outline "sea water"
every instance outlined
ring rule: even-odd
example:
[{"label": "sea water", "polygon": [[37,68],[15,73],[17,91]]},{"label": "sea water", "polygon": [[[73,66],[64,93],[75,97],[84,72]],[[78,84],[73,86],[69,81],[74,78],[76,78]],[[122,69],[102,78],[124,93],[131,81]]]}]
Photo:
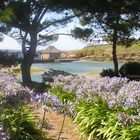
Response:
[{"label": "sea water", "polygon": [[[95,72],[99,72],[104,69],[113,68],[113,62],[100,61],[84,62],[74,61],[76,62],[68,62],[52,63],[38,63],[31,65],[34,67],[42,69],[48,71],[50,69],[66,71],[67,72],[78,75],[84,75],[88,73]],[[44,72],[37,72],[39,73],[32,74],[32,80],[39,82],[43,81],[41,76]],[[120,63],[119,65],[121,65]]]}]

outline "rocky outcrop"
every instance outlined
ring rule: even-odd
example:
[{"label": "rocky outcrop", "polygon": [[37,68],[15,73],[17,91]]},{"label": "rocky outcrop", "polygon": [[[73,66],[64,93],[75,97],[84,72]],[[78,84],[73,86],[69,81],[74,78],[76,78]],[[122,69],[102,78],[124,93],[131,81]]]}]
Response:
[{"label": "rocky outcrop", "polygon": [[50,70],[46,72],[42,75],[43,79],[43,82],[50,81],[48,82],[52,81],[54,76],[62,75],[65,76],[70,76],[68,75],[76,76],[72,74],[65,71],[59,70],[50,69]]}]

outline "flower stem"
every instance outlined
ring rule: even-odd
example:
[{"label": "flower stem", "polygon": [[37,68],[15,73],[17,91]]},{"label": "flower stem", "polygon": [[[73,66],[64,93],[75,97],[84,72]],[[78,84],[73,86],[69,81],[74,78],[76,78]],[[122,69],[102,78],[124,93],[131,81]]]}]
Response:
[{"label": "flower stem", "polygon": [[46,113],[45,109],[44,111],[43,117],[42,121],[41,130],[42,131],[45,119]]},{"label": "flower stem", "polygon": [[57,140],[59,140],[63,130],[65,120],[66,116],[66,114],[64,114],[63,120],[60,131],[59,135]]}]

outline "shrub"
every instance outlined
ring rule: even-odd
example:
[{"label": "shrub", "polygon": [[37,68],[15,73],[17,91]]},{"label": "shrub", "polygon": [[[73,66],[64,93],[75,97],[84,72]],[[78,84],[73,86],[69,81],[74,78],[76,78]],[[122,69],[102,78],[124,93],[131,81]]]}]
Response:
[{"label": "shrub", "polygon": [[[93,137],[97,136],[99,132],[97,131],[100,129],[101,125],[102,122],[107,119],[107,109],[106,104],[104,104],[100,99],[100,101],[88,103],[89,102],[81,102],[77,107],[76,112],[77,110],[77,115],[74,121],[76,122],[74,123],[77,123],[81,131],[88,136],[91,135],[89,136]],[[100,137],[101,139],[100,135],[98,138]]]},{"label": "shrub", "polygon": [[20,82],[16,79],[16,77],[7,73],[1,72],[0,70],[0,79],[1,77],[0,84],[0,100],[4,102],[3,103],[2,105],[7,107],[10,106],[8,107],[18,106],[20,104],[31,102],[31,97],[33,93],[30,89],[22,86]]},{"label": "shrub", "polygon": [[124,64],[123,64],[119,70],[120,74],[122,77],[134,76],[138,75],[136,76],[140,76],[140,63],[138,62],[129,62]]},{"label": "shrub", "polygon": [[106,76],[111,77],[109,78],[116,76],[114,70],[112,69],[103,69],[101,73],[100,74],[101,77],[105,77]]},{"label": "shrub", "polygon": [[74,121],[77,123],[81,131],[88,136],[93,138],[97,137],[97,139],[108,140],[139,140],[140,138],[139,134],[140,132],[140,121],[138,117],[139,116],[131,115],[127,114],[130,113],[130,110],[121,109],[122,112],[119,111],[121,110],[114,109],[110,109],[106,103],[104,101],[100,100],[97,99],[96,102],[86,102],[80,103],[77,107],[77,115]]},{"label": "shrub", "polygon": [[0,51],[0,66],[5,67],[9,67],[13,65],[15,66],[21,62],[21,60],[17,59],[15,55],[14,54],[10,56],[9,56],[7,51],[4,52]]},{"label": "shrub", "polygon": [[[126,78],[116,77],[111,78],[107,77],[101,78],[96,78],[88,80],[84,77],[72,76],[66,76],[68,77],[62,76],[55,77],[54,82],[50,85],[56,90],[53,90],[60,100],[63,101],[68,100],[66,101],[71,103],[76,106],[72,110],[74,115],[73,115],[75,123],[77,123],[81,131],[85,134],[91,138],[96,137],[103,140],[140,140],[140,134],[139,136],[140,130],[140,100],[139,96],[140,92],[140,82],[134,81],[130,81]],[[61,90],[58,90],[58,87],[61,88]],[[73,93],[73,96],[70,94]],[[72,98],[68,97],[72,96]]]},{"label": "shrub", "polygon": [[93,49],[84,49],[80,50],[76,52],[75,53],[76,57],[79,58],[93,55],[95,54],[95,50]]},{"label": "shrub", "polygon": [[11,140],[39,140],[39,137],[40,137],[37,130],[35,128],[35,121],[33,116],[32,116],[27,108],[28,107],[22,106],[18,106],[20,107],[9,109],[10,108],[5,108],[2,113],[1,116],[0,120],[4,127]]},{"label": "shrub", "polygon": [[[11,140],[43,140],[42,134],[37,130],[35,128],[35,121],[33,116],[32,116],[27,108],[27,106],[23,106],[26,104],[32,101],[31,99],[34,97],[34,92],[27,88],[24,88],[14,76],[0,71],[0,78],[1,76],[0,84],[0,130],[3,128],[1,126],[3,126],[4,130],[10,139]],[[0,138],[1,140],[1,135],[3,135],[3,131],[2,133],[0,132]]]}]

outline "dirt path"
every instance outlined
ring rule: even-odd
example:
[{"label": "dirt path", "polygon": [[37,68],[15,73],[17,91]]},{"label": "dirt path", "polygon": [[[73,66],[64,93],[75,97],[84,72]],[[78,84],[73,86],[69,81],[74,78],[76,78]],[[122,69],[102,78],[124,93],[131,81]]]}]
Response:
[{"label": "dirt path", "polygon": [[[49,126],[47,122],[46,124],[47,124],[45,128],[42,129],[44,133],[45,135],[46,133],[47,139],[48,140],[58,140],[58,139],[60,132],[63,120],[63,115],[59,114],[56,113],[51,111],[52,112],[47,112],[46,115],[46,119],[45,119],[48,123],[49,121]],[[59,140],[84,140],[84,138],[82,138],[82,136],[75,124],[74,124],[70,118],[66,117],[63,129],[61,136]],[[43,117],[43,111],[39,110],[38,109],[35,113],[35,115],[37,119],[37,120],[41,120]]]}]

